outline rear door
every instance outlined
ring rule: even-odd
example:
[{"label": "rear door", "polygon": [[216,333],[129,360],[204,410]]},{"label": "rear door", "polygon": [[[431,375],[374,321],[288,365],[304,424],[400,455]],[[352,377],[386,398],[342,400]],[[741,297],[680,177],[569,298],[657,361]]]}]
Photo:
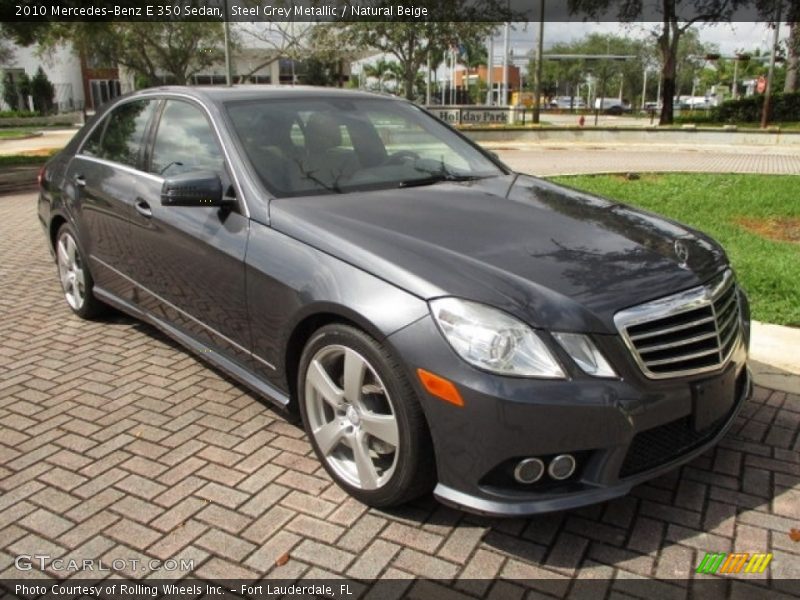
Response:
[{"label": "rear door", "polygon": [[248,365],[251,345],[246,300],[244,258],[248,240],[249,222],[240,201],[240,208],[194,207],[163,207],[159,196],[164,179],[175,174],[203,170],[219,173],[228,196],[236,196],[236,190],[218,137],[205,109],[194,101],[168,98],[161,109],[153,132],[154,136],[147,160],[149,176],[141,179],[134,207],[131,241],[134,260],[134,277],[142,288],[138,301],[140,308],[213,349],[221,352],[243,365]]},{"label": "rear door", "polygon": [[143,156],[143,146],[158,102],[153,99],[135,99],[118,105],[95,127],[68,166],[64,181],[67,188],[63,196],[69,199],[71,212],[75,217],[80,239],[90,258],[91,270],[96,285],[103,290],[129,302],[133,298],[132,267],[130,256],[130,226],[135,198],[136,183]]}]

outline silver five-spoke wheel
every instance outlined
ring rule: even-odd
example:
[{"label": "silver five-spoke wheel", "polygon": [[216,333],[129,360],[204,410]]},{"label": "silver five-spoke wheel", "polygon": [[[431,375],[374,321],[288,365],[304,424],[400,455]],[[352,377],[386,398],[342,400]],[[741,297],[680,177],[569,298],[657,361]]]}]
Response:
[{"label": "silver five-spoke wheel", "polygon": [[381,488],[392,476],[397,465],[400,439],[395,409],[386,387],[370,363],[353,349],[340,345],[329,345],[318,350],[311,359],[306,370],[304,400],[309,427],[320,452],[330,467],[338,476],[357,489],[374,490]]},{"label": "silver five-spoke wheel", "polygon": [[83,307],[86,296],[86,277],[81,259],[75,240],[69,232],[65,232],[58,238],[57,249],[57,260],[60,278],[65,297],[70,307],[78,312]]}]

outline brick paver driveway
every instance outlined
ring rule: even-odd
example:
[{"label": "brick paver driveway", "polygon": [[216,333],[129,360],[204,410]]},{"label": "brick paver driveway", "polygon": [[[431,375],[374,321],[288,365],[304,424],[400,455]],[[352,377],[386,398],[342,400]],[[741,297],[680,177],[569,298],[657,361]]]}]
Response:
[{"label": "brick paver driveway", "polygon": [[322,577],[333,574],[369,581],[377,577],[422,577],[440,579],[463,594],[517,598],[532,590],[557,595],[582,589],[573,578],[615,579],[592,586],[588,597],[602,597],[605,589],[628,590],[631,577],[653,578],[648,597],[686,598],[691,587],[686,581],[706,551],[775,552],[770,567],[764,575],[720,576],[721,585],[740,598],[794,594],[800,572],[800,546],[788,533],[800,525],[799,396],[760,389],[722,445],[675,473],[635,489],[630,496],[586,509],[528,519],[492,520],[459,513],[426,498],[398,512],[372,511],[343,495],[320,468],[300,428],[147,326],[119,316],[102,323],[88,323],[71,316],[63,300],[36,216],[34,194],[0,197],[0,276],[0,578],[16,577],[15,556],[40,554],[81,559],[194,559],[194,575],[205,577]]}]

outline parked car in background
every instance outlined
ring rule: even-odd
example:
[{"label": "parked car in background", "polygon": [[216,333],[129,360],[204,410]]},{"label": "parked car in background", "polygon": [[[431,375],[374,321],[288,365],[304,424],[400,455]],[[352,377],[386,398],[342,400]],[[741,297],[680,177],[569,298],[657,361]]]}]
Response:
[{"label": "parked car in background", "polygon": [[352,496],[374,507],[394,506],[430,492],[447,504],[484,514],[525,515],[606,501],[703,453],[723,436],[752,389],[746,363],[750,329],[748,302],[721,247],[704,234],[654,214],[514,172],[452,128],[410,102],[360,92],[315,88],[246,86],[202,89],[173,87],[147,89],[109,102],[41,171],[38,212],[68,306],[80,318],[98,318],[109,305],[151,324],[275,405],[299,413],[315,453],[331,477]]},{"label": "parked car in background", "polygon": [[551,102],[551,108],[567,110],[581,110],[586,108],[586,102],[583,98],[566,96],[555,97]]},{"label": "parked car in background", "polygon": [[599,97],[595,99],[594,108],[605,114],[614,115],[620,115],[624,113],[630,112],[631,108],[629,103],[627,101],[616,98],[601,98]]}]

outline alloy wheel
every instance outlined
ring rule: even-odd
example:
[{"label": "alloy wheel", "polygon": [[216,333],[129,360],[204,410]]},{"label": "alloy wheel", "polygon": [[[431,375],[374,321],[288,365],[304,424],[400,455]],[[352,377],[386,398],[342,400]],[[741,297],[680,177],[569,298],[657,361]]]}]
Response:
[{"label": "alloy wheel", "polygon": [[71,234],[67,232],[60,236],[57,245],[57,261],[61,283],[67,302],[72,309],[77,311],[82,308],[86,297],[86,277],[77,244]]},{"label": "alloy wheel", "polygon": [[398,423],[392,402],[386,387],[370,363],[352,348],[340,345],[330,345],[322,348],[315,353],[308,365],[305,376],[305,405],[311,433],[321,454],[335,473],[353,487],[363,490],[379,489],[391,479],[396,467],[400,448]]}]

